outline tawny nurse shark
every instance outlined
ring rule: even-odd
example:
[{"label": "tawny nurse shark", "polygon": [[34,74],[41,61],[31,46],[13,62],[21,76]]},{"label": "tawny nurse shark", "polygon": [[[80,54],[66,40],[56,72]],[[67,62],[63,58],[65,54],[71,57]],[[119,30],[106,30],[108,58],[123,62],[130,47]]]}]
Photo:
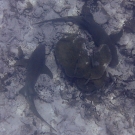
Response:
[{"label": "tawny nurse shark", "polygon": [[25,86],[18,92],[21,94],[26,98],[29,104],[30,108],[34,115],[38,117],[38,118],[44,122],[50,127],[54,130],[57,131],[41,117],[36,108],[34,102],[34,97],[36,94],[36,92],[34,88],[36,82],[40,74],[46,74],[51,78],[53,78],[52,72],[49,69],[45,64],[45,45],[41,44],[42,45],[38,45],[38,46],[34,51],[29,59],[26,59],[22,58],[22,59],[17,61],[15,65],[18,66],[22,66],[26,67],[27,71],[26,79],[25,82]]},{"label": "tawny nurse shark", "polygon": [[[110,35],[111,36],[107,35],[107,34],[103,28],[97,23],[94,20],[93,16],[90,12],[90,10],[88,6],[87,5],[87,0],[86,1],[84,5],[83,4],[81,15],[79,16],[70,16],[59,18],[49,20],[45,20],[40,22],[34,23],[40,25],[50,22],[54,23],[59,22],[72,22],[78,25],[83,29],[87,31],[92,37],[94,41],[96,46],[98,47],[103,44],[109,45],[108,46],[110,50],[111,56],[112,54],[112,59],[109,65],[111,67],[115,67],[118,63],[118,59],[117,52],[116,48],[114,44],[117,41],[114,41],[120,38],[123,32],[124,31],[120,31],[115,37],[119,37],[118,38],[114,38],[114,36]],[[112,39],[113,37],[113,41]]]}]

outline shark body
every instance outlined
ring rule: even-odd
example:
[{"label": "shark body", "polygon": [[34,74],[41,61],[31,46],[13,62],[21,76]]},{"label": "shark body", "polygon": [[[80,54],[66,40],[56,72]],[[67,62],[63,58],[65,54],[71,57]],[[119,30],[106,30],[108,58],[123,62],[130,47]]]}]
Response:
[{"label": "shark body", "polygon": [[30,108],[34,115],[38,117],[38,118],[44,122],[50,127],[54,130],[57,131],[41,117],[36,108],[34,102],[34,97],[36,94],[34,87],[37,80],[40,74],[46,74],[52,78],[53,78],[52,72],[49,69],[45,64],[45,45],[39,45],[34,51],[29,59],[24,59],[24,58],[18,61],[17,61],[15,65],[18,66],[22,66],[26,67],[27,71],[26,76],[25,86],[18,92],[21,94],[26,98],[29,104]]},{"label": "shark body", "polygon": [[114,67],[118,64],[118,60],[117,51],[115,46],[114,43],[110,37],[100,25],[94,21],[93,15],[91,14],[88,5],[87,7],[87,3],[86,1],[82,9],[81,16],[70,16],[59,18],[47,20],[45,20],[34,24],[38,24],[41,25],[48,22],[72,22],[76,24],[85,30],[90,34],[91,34],[96,46],[98,47],[102,44],[104,44],[108,45],[111,51],[112,59],[109,65],[109,66]]}]

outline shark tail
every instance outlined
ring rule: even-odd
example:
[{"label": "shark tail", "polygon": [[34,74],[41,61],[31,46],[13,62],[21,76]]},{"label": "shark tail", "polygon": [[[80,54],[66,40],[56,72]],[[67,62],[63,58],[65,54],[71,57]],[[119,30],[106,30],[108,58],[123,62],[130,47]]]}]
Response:
[{"label": "shark tail", "polygon": [[81,23],[82,19],[82,17],[80,16],[69,16],[67,17],[58,18],[54,19],[46,20],[39,22],[35,23],[35,25],[38,24],[39,25],[49,22],[72,22],[76,24],[77,24]]},{"label": "shark tail", "polygon": [[26,93],[27,87],[26,86],[22,87],[19,91],[19,94],[24,95],[22,96],[26,97]]},{"label": "shark tail", "polygon": [[19,93],[25,97],[27,99],[30,109],[36,117],[37,117],[42,121],[45,123],[52,129],[56,132],[57,132],[56,129],[53,128],[48,122],[44,120],[38,112],[35,106],[34,101],[34,95],[31,93],[27,93],[31,91],[27,90],[29,89],[27,85],[24,86],[24,87],[20,89]]},{"label": "shark tail", "polygon": [[[30,96],[30,97],[28,97],[28,100],[29,100],[29,105],[30,105],[30,108],[34,115],[36,116],[45,123],[52,129],[56,132],[57,132],[56,129],[53,128],[47,121],[43,119],[40,114],[38,112],[35,106],[33,97]],[[30,97],[31,97],[31,98]]]}]

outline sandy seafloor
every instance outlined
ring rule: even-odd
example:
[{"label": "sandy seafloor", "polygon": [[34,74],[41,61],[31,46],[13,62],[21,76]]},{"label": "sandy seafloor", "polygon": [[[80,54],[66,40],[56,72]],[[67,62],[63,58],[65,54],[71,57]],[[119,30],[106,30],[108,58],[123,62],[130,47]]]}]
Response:
[{"label": "sandy seafloor", "polygon": [[[0,135],[135,135],[135,95],[134,97],[135,83],[134,79],[135,73],[134,60],[135,38],[135,34],[130,32],[124,32],[117,46],[118,55],[119,59],[119,63],[115,69],[109,68],[106,70],[112,74],[113,82],[106,90],[110,92],[102,103],[96,104],[90,103],[88,100],[89,110],[84,107],[85,102],[78,97],[76,100],[72,99],[72,94],[79,95],[79,92],[76,87],[70,85],[64,78],[59,67],[57,66],[53,52],[55,45],[60,37],[59,32],[66,33],[74,33],[81,32],[76,25],[63,23],[39,25],[32,25],[35,23],[44,20],[65,16],[76,15],[80,14],[83,1],[79,0],[0,0],[0,75],[1,79],[0,84]],[[23,87],[25,83],[25,78],[26,72],[24,68],[15,67],[14,65],[18,56],[18,47],[20,46],[24,52],[25,58],[29,58],[31,54],[38,44],[38,42],[45,42],[46,46],[46,65],[49,67],[53,74],[53,79],[51,79],[46,75],[40,75],[35,87],[39,94],[35,101],[36,108],[43,118],[57,130],[57,132],[53,132],[46,124],[33,115],[29,108],[29,106],[24,97],[18,94],[19,89]],[[95,19],[105,30],[109,34],[120,31],[127,20],[133,18],[133,9],[125,8],[135,6],[135,1],[121,0],[99,0],[98,5],[99,10],[94,12],[93,13]],[[123,91],[123,95],[116,98],[118,91]],[[128,55],[123,55],[121,50]],[[132,57],[129,56],[132,49]]]}]

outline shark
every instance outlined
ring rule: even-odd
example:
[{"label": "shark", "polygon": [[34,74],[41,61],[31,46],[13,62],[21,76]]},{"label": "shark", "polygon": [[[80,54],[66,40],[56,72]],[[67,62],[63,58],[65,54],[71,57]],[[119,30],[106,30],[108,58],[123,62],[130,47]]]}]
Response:
[{"label": "shark", "polygon": [[[36,92],[34,88],[35,85],[39,76],[41,75],[39,74],[47,74],[52,80],[53,76],[53,75],[49,68],[45,65],[45,45],[41,44],[40,43],[31,55],[29,59],[22,58],[15,63],[15,66],[21,66],[26,67],[27,72],[26,73],[26,78],[24,87],[20,89],[19,93],[23,95],[26,99],[29,105],[30,110],[32,111],[34,115],[40,119],[42,121],[46,123],[49,127],[55,131],[56,131],[49,123],[44,120],[38,112],[35,106],[34,101],[34,97],[36,96]],[[23,55],[23,53],[24,52],[20,51],[20,49],[19,47],[19,52],[21,52],[21,55]]]},{"label": "shark", "polygon": [[[115,67],[118,63],[118,59],[117,50],[114,44],[115,40],[114,38],[112,40],[112,36],[113,38],[114,36],[108,35],[102,27],[96,22],[95,21],[92,14],[91,15],[90,10],[88,6],[87,5],[87,0],[86,1],[82,8],[81,15],[79,16],[70,16],[58,18],[48,20],[44,20],[33,24],[36,25],[43,25],[43,24],[51,22],[51,23],[62,22],[71,22],[77,25],[81,28],[87,31],[92,37],[94,41],[96,46],[98,47],[103,44],[109,45],[108,46],[109,48],[111,52],[110,52],[112,56],[112,59],[109,65],[111,67]],[[122,31],[121,31],[116,35],[121,35],[119,37],[122,35]],[[116,37],[118,36],[115,36],[115,38]]]}]

